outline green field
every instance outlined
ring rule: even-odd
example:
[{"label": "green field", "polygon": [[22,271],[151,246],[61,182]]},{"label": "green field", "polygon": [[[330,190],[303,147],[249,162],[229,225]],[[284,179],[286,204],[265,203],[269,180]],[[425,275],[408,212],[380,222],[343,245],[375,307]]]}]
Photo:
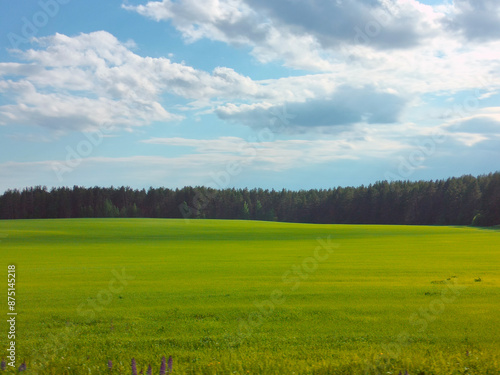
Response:
[{"label": "green field", "polygon": [[[107,362],[113,360],[113,374],[131,374],[130,361],[133,356],[141,369],[151,363],[157,375],[161,356],[173,356],[174,374],[392,374],[407,370],[411,374],[500,374],[500,231],[468,228],[347,225],[315,225],[248,221],[120,219],[86,220],[63,220],[0,221],[3,296],[7,289],[7,265],[16,264],[17,366],[25,359],[29,374],[109,374]],[[8,352],[7,325],[4,321],[1,332],[3,353]],[[7,314],[7,304],[4,296],[3,315]]]}]

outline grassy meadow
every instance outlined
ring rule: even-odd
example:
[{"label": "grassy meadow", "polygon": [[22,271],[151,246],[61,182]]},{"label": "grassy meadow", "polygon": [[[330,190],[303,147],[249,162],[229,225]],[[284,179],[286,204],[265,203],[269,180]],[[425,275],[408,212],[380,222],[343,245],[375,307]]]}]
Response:
[{"label": "grassy meadow", "polygon": [[[406,370],[411,374],[499,374],[500,367],[500,231],[460,227],[340,225],[317,225],[248,221],[125,219],[75,219],[71,220],[25,220],[0,222],[1,275],[7,290],[7,265],[15,263],[17,272],[17,367],[25,359],[29,374],[131,374],[130,361],[134,356],[141,371],[151,362],[154,374],[158,374],[161,356],[172,356],[174,373],[185,374],[397,374]],[[2,349],[7,347],[5,318],[2,327]],[[114,364],[111,372],[108,368],[108,359]]]}]

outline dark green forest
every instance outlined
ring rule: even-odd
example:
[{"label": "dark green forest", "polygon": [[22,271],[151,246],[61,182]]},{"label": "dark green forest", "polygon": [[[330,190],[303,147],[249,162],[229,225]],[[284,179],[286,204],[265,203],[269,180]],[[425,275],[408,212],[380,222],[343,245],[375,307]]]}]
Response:
[{"label": "dark green forest", "polygon": [[92,218],[115,217],[241,219],[312,223],[365,224],[459,225],[491,226],[500,224],[500,172],[475,177],[470,175],[434,181],[401,181],[391,182],[383,181],[367,186],[293,191],[289,190],[237,189],[225,189],[219,190],[203,187],[185,187],[181,189],[153,188],[138,190],[127,187],[111,188],[96,187],[86,188],[77,186],[48,189],[40,186],[6,191],[0,198],[0,219],[76,218]]}]

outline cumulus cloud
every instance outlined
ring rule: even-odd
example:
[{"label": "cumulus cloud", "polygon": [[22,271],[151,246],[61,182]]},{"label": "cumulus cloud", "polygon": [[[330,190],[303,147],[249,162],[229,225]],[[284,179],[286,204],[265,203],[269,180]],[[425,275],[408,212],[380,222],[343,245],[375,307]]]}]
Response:
[{"label": "cumulus cloud", "polygon": [[[401,119],[403,113],[421,94],[463,91],[480,87],[491,93],[500,88],[496,74],[500,68],[496,44],[468,46],[440,37],[423,44],[415,43],[411,49],[400,49],[387,52],[381,45],[374,49],[367,45],[341,47],[348,60],[342,61],[324,51],[334,49],[335,41],[322,39],[321,34],[331,34],[340,44],[345,35],[337,35],[325,24],[321,26],[309,21],[278,12],[279,4],[262,2],[246,3],[241,0],[212,0],[202,6],[193,0],[171,1],[166,0],[128,8],[157,20],[171,20],[191,41],[200,38],[218,38],[227,42],[252,44],[263,60],[286,59],[293,65],[303,58],[321,66],[325,72],[257,81],[230,68],[221,66],[208,72],[163,58],[154,58],[135,54],[133,42],[122,42],[108,32],[102,31],[74,36],[58,34],[34,40],[34,48],[15,52],[21,63],[0,63],[0,94],[4,99],[0,107],[0,124],[35,124],[58,132],[94,129],[102,124],[128,129],[158,121],[178,121],[189,115],[189,111],[199,110],[201,114],[214,112],[221,119],[256,127],[274,120],[274,113],[286,102],[289,112],[295,116],[288,130],[297,132],[320,127],[334,129],[356,123],[392,123]],[[308,17],[318,17],[322,7],[340,7],[346,12],[369,14],[385,8],[390,16],[388,23],[407,18],[414,21],[410,29],[424,39],[424,27],[416,21],[425,18],[430,24],[428,34],[444,15],[435,9],[412,0],[404,1],[370,1],[315,3]],[[169,107],[164,94],[171,94],[190,102]],[[250,22],[257,27],[256,35],[245,33],[243,25]],[[221,26],[221,20],[242,30],[239,34]],[[289,2],[297,13],[303,8],[298,2]],[[253,39],[263,42],[253,44]]]},{"label": "cumulus cloud", "polygon": [[307,128],[342,126],[365,122],[369,124],[385,124],[397,122],[405,106],[407,101],[403,96],[390,92],[383,92],[371,86],[361,87],[341,86],[328,98],[316,98],[300,102],[287,102],[285,107],[266,103],[239,106],[227,105],[217,108],[216,113],[221,119],[239,122],[255,128],[276,126],[275,122],[280,122],[285,131],[293,132]]},{"label": "cumulus cloud", "polygon": [[18,56],[28,62],[24,64],[0,63],[0,90],[0,94],[13,103],[0,106],[0,124],[38,125],[59,132],[71,130],[92,130],[104,124],[114,126],[130,127],[143,125],[155,121],[173,121],[181,118],[165,110],[157,100],[158,94],[157,87],[137,70],[139,61],[126,47],[110,34],[105,32],[97,32],[90,34],[82,34],[73,38],[60,34],[35,40],[41,48],[17,52]]},{"label": "cumulus cloud", "polygon": [[471,138],[474,134],[484,136],[488,139],[492,139],[500,136],[500,107],[489,107],[481,110],[476,114],[451,121],[443,126],[443,129],[445,129],[451,133],[466,133]]},{"label": "cumulus cloud", "polygon": [[7,125],[17,124],[26,125],[37,125],[57,133],[71,131],[90,131],[105,126],[111,128],[121,126],[131,127],[154,121],[169,121],[179,117],[170,114],[156,102],[138,101],[133,102],[127,101],[120,101],[102,97],[96,99],[59,93],[39,93],[33,84],[27,81],[15,82],[0,82],[0,93],[13,95],[17,103],[0,106],[0,124]]},{"label": "cumulus cloud", "polygon": [[162,1],[151,1],[144,5],[133,6],[123,5],[125,9],[130,10],[157,21],[170,21],[182,34],[188,42],[193,42],[203,38],[220,41],[234,45],[250,45],[253,49],[254,56],[262,62],[267,62],[277,59],[297,68],[320,70],[328,69],[331,65],[314,47],[319,44],[311,35],[301,35],[286,29],[281,29],[274,26],[271,20],[265,17],[251,6],[240,0],[208,0],[201,3],[195,0],[183,0],[178,2],[169,0]]},{"label": "cumulus cloud", "polygon": [[430,31],[435,28],[432,17],[427,17],[431,7],[424,8],[418,2],[406,1],[397,1],[393,2],[373,0],[329,1],[314,0],[306,2],[296,1],[288,1],[246,0],[245,2],[266,14],[281,27],[289,28],[297,34],[308,33],[313,36],[325,48],[337,48],[341,43],[361,41],[365,38],[369,39],[373,48],[390,49],[409,48],[420,44],[428,36]]},{"label": "cumulus cloud", "polygon": [[124,8],[158,21],[169,21],[182,33],[186,40],[190,42],[205,38],[221,41],[234,45],[248,45],[252,47],[254,56],[262,62],[278,60],[294,68],[314,70],[332,70],[338,57],[339,47],[344,44],[361,43],[376,49],[404,49],[420,45],[429,37],[437,32],[439,15],[431,7],[422,5],[417,1],[357,0],[353,1],[328,1],[314,0],[306,2],[294,1],[285,1],[209,0],[202,4],[194,0],[161,0],[136,6],[124,5]]},{"label": "cumulus cloud", "polygon": [[481,41],[496,40],[500,39],[500,29],[498,26],[500,23],[500,3],[496,0],[455,0],[454,3],[455,6],[449,17],[443,20],[444,25],[449,28],[449,30],[462,33],[468,39],[474,41]]},{"label": "cumulus cloud", "polygon": [[493,134],[500,134],[500,121],[497,120],[490,117],[482,116],[477,116],[477,117],[463,121],[453,126],[453,131],[458,131],[470,133]]},{"label": "cumulus cloud", "polygon": [[[409,93],[421,93],[465,90],[478,87],[479,80],[498,87],[499,83],[495,78],[500,68],[498,58],[499,42],[489,46],[474,42],[465,45],[452,34],[446,32],[444,25],[460,12],[460,4],[445,6],[429,6],[414,0],[382,0],[326,1],[314,0],[307,2],[294,1],[234,0],[210,0],[201,4],[195,0],[161,0],[135,6],[124,5],[125,8],[157,21],[167,21],[180,31],[187,41],[191,42],[205,38],[224,42],[233,45],[249,45],[254,56],[263,63],[278,61],[291,68],[325,72],[320,76],[303,76],[307,83],[294,88],[292,92],[309,90],[320,81],[328,81],[332,88],[344,84],[370,84]],[[272,82],[269,88],[278,86],[291,85],[283,80]],[[288,82],[299,83],[294,77],[289,77]],[[290,91],[283,91],[288,96]]]},{"label": "cumulus cloud", "polygon": [[171,113],[160,103],[162,94],[171,93],[186,98],[198,100],[222,97],[235,99],[258,94],[258,85],[249,78],[241,75],[229,68],[217,67],[211,74],[162,58],[141,57],[132,52],[129,44],[120,42],[111,34],[102,31],[71,37],[59,34],[34,40],[40,48],[15,52],[26,63],[0,63],[0,94],[11,103],[0,106],[0,124],[12,124],[37,125],[59,131],[72,130],[91,130],[103,124],[127,128],[149,124],[154,121],[174,121],[182,119],[181,115]]}]

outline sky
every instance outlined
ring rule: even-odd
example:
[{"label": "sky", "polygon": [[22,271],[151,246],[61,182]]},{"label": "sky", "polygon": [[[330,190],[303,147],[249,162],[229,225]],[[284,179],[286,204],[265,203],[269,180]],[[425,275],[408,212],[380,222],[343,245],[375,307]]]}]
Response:
[{"label": "sky", "polygon": [[173,0],[151,1],[129,0],[27,0],[0,2],[0,192],[32,186],[129,186],[133,188],[203,186],[218,188],[311,189],[366,185],[383,180],[434,180],[467,174],[478,175],[500,170],[500,3],[496,0],[417,1],[413,0]]}]

